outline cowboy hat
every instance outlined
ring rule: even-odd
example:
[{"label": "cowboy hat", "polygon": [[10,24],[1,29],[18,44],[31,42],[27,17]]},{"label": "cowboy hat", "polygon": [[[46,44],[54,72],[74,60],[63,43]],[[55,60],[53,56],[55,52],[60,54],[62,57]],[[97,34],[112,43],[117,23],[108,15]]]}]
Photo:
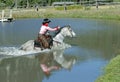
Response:
[{"label": "cowboy hat", "polygon": [[52,21],[47,18],[45,18],[44,20],[43,18],[43,23],[50,23]]}]

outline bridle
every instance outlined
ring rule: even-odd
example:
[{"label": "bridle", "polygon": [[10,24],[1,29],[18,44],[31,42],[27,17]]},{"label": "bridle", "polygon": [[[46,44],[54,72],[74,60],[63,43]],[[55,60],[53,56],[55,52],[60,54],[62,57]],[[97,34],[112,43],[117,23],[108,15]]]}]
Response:
[{"label": "bridle", "polygon": [[70,26],[69,25],[68,29],[72,37],[74,36],[72,32],[72,30]]}]

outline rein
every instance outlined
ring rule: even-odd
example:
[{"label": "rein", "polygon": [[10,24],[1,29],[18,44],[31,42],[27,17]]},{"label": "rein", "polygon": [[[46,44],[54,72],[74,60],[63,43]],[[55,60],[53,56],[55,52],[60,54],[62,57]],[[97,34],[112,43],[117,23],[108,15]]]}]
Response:
[{"label": "rein", "polygon": [[61,32],[62,29],[66,27],[69,29],[70,27],[70,25],[64,25],[66,26],[62,26],[55,34],[54,37]]},{"label": "rein", "polygon": [[[63,28],[67,28],[71,35],[73,36],[74,35],[70,32],[72,32],[69,25],[67,25],[62,27],[55,33],[56,34],[52,37],[55,37],[60,33],[60,35],[60,37],[65,37],[63,33],[61,33],[59,32],[61,32]],[[61,41],[53,39],[54,42],[61,44]]]},{"label": "rein", "polygon": [[61,42],[53,40],[55,42],[59,44],[61,44]]}]

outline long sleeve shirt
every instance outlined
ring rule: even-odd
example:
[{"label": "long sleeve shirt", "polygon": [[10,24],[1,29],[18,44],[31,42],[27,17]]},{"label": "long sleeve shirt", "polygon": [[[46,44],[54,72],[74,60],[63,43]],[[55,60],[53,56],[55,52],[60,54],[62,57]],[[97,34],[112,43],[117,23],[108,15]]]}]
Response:
[{"label": "long sleeve shirt", "polygon": [[45,33],[49,30],[50,31],[55,31],[59,29],[57,28],[50,28],[49,26],[43,25],[42,25],[40,29],[39,34],[47,34]]}]

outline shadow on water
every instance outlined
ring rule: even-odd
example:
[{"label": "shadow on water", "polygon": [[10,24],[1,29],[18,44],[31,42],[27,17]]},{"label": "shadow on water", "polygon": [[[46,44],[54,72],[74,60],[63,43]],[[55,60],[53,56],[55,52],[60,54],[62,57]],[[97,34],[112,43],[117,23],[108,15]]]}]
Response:
[{"label": "shadow on water", "polygon": [[63,54],[64,50],[58,50],[60,51],[55,51],[48,53],[43,53],[37,54],[26,56],[17,57],[2,59],[0,61],[0,79],[1,77],[0,81],[3,82],[42,82],[44,78],[48,78],[50,77],[59,71],[64,69],[69,70],[71,70],[72,66],[74,65],[76,61],[76,57],[75,56],[71,56],[67,55],[66,56]]}]

